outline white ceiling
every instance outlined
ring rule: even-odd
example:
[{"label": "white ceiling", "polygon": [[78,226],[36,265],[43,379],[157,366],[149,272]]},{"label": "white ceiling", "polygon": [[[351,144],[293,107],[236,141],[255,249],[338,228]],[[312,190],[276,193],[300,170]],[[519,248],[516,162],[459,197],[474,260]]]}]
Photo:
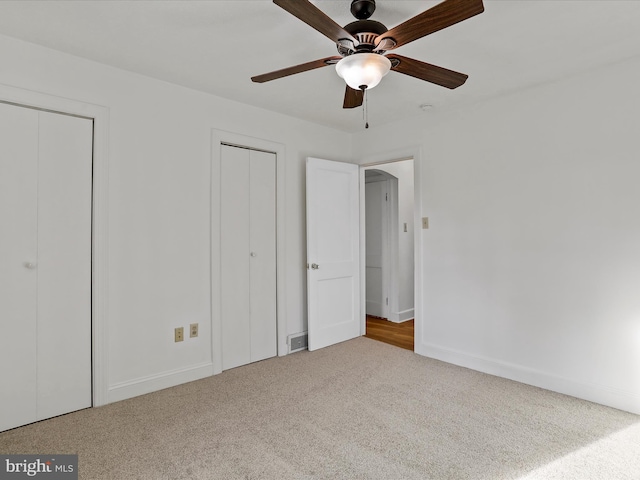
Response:
[{"label": "white ceiling", "polygon": [[[331,66],[262,84],[251,83],[251,76],[337,54],[335,45],[328,39],[268,0],[152,1],[5,1],[0,1],[0,33],[110,65],[241,102],[351,132],[363,129],[361,109],[342,110],[344,84]],[[591,69],[640,55],[640,0],[485,0],[485,13],[397,49],[397,53],[468,74],[470,79],[460,89],[448,90],[392,71],[369,95],[369,122],[378,125],[408,117],[429,114],[418,107],[429,103],[439,110],[449,109],[530,87],[537,84],[586,73]],[[430,0],[379,0],[374,18],[390,28],[438,3]],[[354,20],[349,11],[350,0],[315,0],[315,4],[338,23],[344,25]]]}]

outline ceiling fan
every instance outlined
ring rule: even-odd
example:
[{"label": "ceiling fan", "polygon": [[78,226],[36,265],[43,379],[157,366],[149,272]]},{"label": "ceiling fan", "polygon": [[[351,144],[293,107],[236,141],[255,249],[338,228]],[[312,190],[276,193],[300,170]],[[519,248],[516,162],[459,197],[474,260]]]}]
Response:
[{"label": "ceiling fan", "polygon": [[253,82],[262,83],[330,65],[336,65],[336,72],[347,82],[343,108],[353,108],[362,105],[365,91],[375,87],[386,74],[391,70],[451,89],[461,86],[468,79],[467,75],[396,54],[386,54],[391,50],[484,12],[483,0],[446,0],[389,30],[382,23],[370,19],[376,8],[375,0],[352,0],[350,9],[356,20],[343,27],[336,23],[308,0],[272,0],[275,4],[292,14],[336,43],[339,56],[332,56],[252,77]]}]

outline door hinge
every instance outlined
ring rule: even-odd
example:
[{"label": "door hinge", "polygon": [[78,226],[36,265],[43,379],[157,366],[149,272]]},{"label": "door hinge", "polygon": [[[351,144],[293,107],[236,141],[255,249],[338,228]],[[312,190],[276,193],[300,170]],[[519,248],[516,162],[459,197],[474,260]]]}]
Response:
[{"label": "door hinge", "polygon": [[387,296],[386,300],[386,304],[388,307],[389,303],[389,300]]},{"label": "door hinge", "polygon": [[385,196],[385,201],[388,201],[388,193],[386,193]]}]

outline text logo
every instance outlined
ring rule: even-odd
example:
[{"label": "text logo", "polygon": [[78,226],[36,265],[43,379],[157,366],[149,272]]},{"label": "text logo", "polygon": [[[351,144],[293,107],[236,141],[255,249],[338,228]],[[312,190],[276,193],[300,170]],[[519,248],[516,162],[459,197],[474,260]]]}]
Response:
[{"label": "text logo", "polygon": [[29,479],[58,480],[78,480],[78,455],[0,455],[0,480]]}]

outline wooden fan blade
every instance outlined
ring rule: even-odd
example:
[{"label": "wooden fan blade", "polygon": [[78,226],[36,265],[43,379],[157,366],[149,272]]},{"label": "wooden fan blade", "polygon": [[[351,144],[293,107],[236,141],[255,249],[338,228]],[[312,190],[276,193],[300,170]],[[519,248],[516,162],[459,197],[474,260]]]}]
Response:
[{"label": "wooden fan blade", "polygon": [[330,39],[337,43],[342,39],[347,39],[352,41],[356,46],[358,43],[355,38],[348,32],[314,5],[307,0],[273,0],[274,3],[318,31]]},{"label": "wooden fan blade", "polygon": [[483,12],[484,8],[482,0],[445,0],[445,1],[393,28],[382,35],[375,41],[377,46],[386,38],[392,38],[395,42],[395,48],[460,22]]},{"label": "wooden fan blade", "polygon": [[364,96],[363,91],[353,89],[347,85],[346,87],[344,100],[343,104],[343,108],[347,109],[348,108],[353,108],[358,107],[362,105]]},{"label": "wooden fan blade", "polygon": [[264,74],[252,77],[251,80],[257,83],[262,83],[281,78],[291,75],[327,66],[334,63],[336,63],[343,57],[333,56],[290,67]]},{"label": "wooden fan blade", "polygon": [[393,66],[392,70],[451,89],[455,89],[465,83],[468,77],[467,75],[430,64],[406,57],[394,54],[386,55],[390,60],[395,59],[399,61],[398,65]]}]

